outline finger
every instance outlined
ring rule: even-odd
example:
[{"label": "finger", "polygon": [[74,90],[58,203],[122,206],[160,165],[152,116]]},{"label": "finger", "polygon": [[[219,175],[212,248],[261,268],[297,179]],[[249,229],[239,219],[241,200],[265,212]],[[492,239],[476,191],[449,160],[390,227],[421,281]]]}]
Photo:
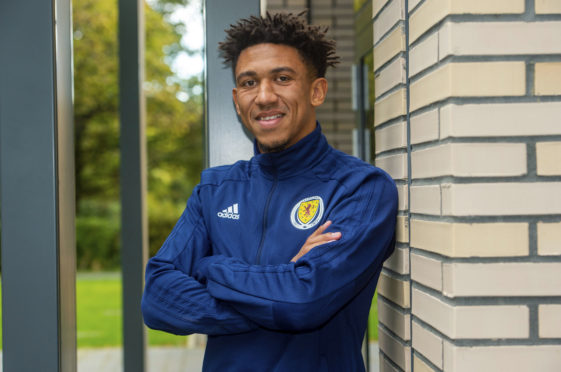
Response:
[{"label": "finger", "polygon": [[332,223],[329,219],[328,221],[318,227],[309,237],[321,235]]},{"label": "finger", "polygon": [[311,237],[307,240],[306,244],[324,243],[335,240],[339,240],[342,236],[341,232],[328,232],[330,233],[326,233],[313,237]]},{"label": "finger", "polygon": [[334,232],[332,233],[326,233],[319,236],[307,242],[303,248],[304,250],[308,251],[315,247],[319,245],[324,244],[331,242],[336,241],[340,239],[342,235],[340,232]]}]

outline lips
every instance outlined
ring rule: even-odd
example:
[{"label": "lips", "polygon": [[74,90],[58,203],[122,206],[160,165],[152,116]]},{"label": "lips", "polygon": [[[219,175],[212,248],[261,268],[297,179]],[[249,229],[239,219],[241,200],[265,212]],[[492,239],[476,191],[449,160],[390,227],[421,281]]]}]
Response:
[{"label": "lips", "polygon": [[268,111],[270,112],[263,112],[259,114],[255,117],[257,122],[259,122],[260,125],[265,128],[270,128],[276,126],[281,120],[285,115],[284,113],[280,112],[272,112]]}]

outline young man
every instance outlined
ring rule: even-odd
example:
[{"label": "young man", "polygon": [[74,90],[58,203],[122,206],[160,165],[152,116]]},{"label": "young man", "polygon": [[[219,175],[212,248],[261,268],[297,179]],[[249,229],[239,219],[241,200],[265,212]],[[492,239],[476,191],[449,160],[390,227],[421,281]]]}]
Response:
[{"label": "young man", "polygon": [[206,170],[188,202],[186,210],[159,252],[148,263],[142,308],[146,324],[150,327],[177,334],[202,333],[209,335],[203,371],[364,371],[361,348],[372,298],[383,261],[393,252],[397,194],[393,180],[381,170],[329,147],[316,120],[315,108],[323,103],[327,92],[326,68],[337,63],[333,41],[326,40],[324,30],[306,25],[298,16],[284,14],[243,19],[227,31],[227,39],[219,45],[225,60],[232,65],[235,77],[233,99],[240,119],[255,138],[255,155],[251,160]]}]

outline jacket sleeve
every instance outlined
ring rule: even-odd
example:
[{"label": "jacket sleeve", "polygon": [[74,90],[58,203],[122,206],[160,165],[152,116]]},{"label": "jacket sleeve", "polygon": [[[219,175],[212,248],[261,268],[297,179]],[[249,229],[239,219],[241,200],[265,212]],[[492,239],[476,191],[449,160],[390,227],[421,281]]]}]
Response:
[{"label": "jacket sleeve", "polygon": [[[215,256],[204,258],[197,274],[207,279],[207,288],[213,297],[229,302],[235,309],[263,327],[275,330],[290,331],[303,331],[317,328],[323,324],[354,297],[380,271],[383,261],[393,252],[397,202],[397,192],[394,182],[384,173],[373,173],[353,190],[348,192],[331,211],[327,218],[333,222],[329,230],[343,232],[340,240],[317,246],[296,262],[278,265],[249,265],[239,260],[222,256]],[[276,244],[282,249],[282,238]]]},{"label": "jacket sleeve", "polygon": [[210,244],[201,211],[197,186],[188,202],[187,207],[169,236],[155,256],[149,260],[146,270],[146,283],[141,306],[145,324],[151,328],[177,334],[201,333],[210,335],[242,333],[258,327],[229,305],[211,296],[205,286],[193,278],[192,273],[196,268],[196,261],[210,253]]}]

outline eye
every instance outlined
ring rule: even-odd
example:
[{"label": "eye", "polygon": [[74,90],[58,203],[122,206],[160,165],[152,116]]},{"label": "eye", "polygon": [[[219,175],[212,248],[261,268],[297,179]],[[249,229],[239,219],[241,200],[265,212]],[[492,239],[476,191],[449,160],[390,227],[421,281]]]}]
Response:
[{"label": "eye", "polygon": [[254,87],[256,85],[256,81],[251,79],[249,80],[242,81],[240,85],[243,87]]},{"label": "eye", "polygon": [[288,82],[292,79],[288,76],[284,75],[280,75],[277,79],[279,82],[284,83]]}]

